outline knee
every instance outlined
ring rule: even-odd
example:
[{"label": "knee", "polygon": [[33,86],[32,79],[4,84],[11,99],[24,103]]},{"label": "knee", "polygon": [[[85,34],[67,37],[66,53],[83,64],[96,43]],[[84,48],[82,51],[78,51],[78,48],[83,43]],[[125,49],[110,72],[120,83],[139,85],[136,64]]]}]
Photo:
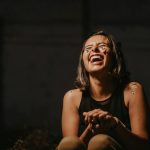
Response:
[{"label": "knee", "polygon": [[92,150],[90,149],[95,150],[105,150],[110,149],[108,150],[112,149],[112,143],[114,140],[114,139],[107,135],[103,134],[98,134],[100,135],[97,135],[92,138],[91,139],[89,142],[88,146],[88,150]]},{"label": "knee", "polygon": [[85,150],[85,147],[82,141],[77,137],[66,137],[64,138],[63,138],[57,148],[59,150],[80,150],[78,149],[82,150]]}]

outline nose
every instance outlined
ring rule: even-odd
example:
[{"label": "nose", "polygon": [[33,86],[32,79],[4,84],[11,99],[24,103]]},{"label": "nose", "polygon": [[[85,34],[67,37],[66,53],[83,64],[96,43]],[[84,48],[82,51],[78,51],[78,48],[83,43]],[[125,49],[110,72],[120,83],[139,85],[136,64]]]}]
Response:
[{"label": "nose", "polygon": [[94,45],[92,49],[93,52],[99,52],[98,45]]}]

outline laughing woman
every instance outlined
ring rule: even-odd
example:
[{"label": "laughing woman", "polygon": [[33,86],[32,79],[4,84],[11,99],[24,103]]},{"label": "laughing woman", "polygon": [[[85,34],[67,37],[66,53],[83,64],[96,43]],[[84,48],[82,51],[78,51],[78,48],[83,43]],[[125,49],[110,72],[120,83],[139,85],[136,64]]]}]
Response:
[{"label": "laughing woman", "polygon": [[86,150],[84,149],[93,150],[121,150],[125,149],[129,150],[133,149],[140,150],[148,149],[149,144],[148,129],[148,112],[147,103],[145,99],[143,88],[141,84],[137,82],[130,82],[129,74],[126,68],[123,56],[120,48],[120,44],[116,42],[112,36],[108,34],[103,31],[98,32],[93,34],[84,42],[80,57],[79,62],[77,73],[76,84],[77,88],[69,91],[65,94],[63,102],[62,121],[62,127],[63,137],[64,137],[58,146],[58,150]]}]

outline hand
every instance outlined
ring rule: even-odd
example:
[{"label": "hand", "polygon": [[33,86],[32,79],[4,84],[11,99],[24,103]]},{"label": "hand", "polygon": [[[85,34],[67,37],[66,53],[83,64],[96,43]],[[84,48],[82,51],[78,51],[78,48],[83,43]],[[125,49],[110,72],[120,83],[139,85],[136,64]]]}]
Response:
[{"label": "hand", "polygon": [[106,132],[113,127],[117,125],[118,121],[119,120],[115,117],[114,117],[109,113],[100,109],[95,109],[93,110],[88,112],[84,112],[83,114],[85,118],[85,122],[88,124],[89,124],[93,125],[91,127],[91,131],[96,134],[97,133],[102,133]]}]

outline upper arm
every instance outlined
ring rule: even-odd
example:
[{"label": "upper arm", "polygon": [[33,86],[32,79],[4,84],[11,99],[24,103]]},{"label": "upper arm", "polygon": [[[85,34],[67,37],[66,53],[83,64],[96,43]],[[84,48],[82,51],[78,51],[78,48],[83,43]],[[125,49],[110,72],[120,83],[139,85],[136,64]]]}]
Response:
[{"label": "upper arm", "polygon": [[70,90],[72,91],[67,92],[64,97],[63,102],[62,119],[62,128],[63,136],[77,136],[78,132],[79,121],[79,117],[77,104],[79,97],[77,93],[73,90]]},{"label": "upper arm", "polygon": [[129,113],[131,125],[131,131],[137,135],[143,138],[147,139],[148,137],[148,110],[147,105],[145,100],[144,91],[142,85],[136,82],[133,82],[129,84],[127,90],[128,88],[127,92],[128,96],[127,96],[129,100],[128,101]]}]

